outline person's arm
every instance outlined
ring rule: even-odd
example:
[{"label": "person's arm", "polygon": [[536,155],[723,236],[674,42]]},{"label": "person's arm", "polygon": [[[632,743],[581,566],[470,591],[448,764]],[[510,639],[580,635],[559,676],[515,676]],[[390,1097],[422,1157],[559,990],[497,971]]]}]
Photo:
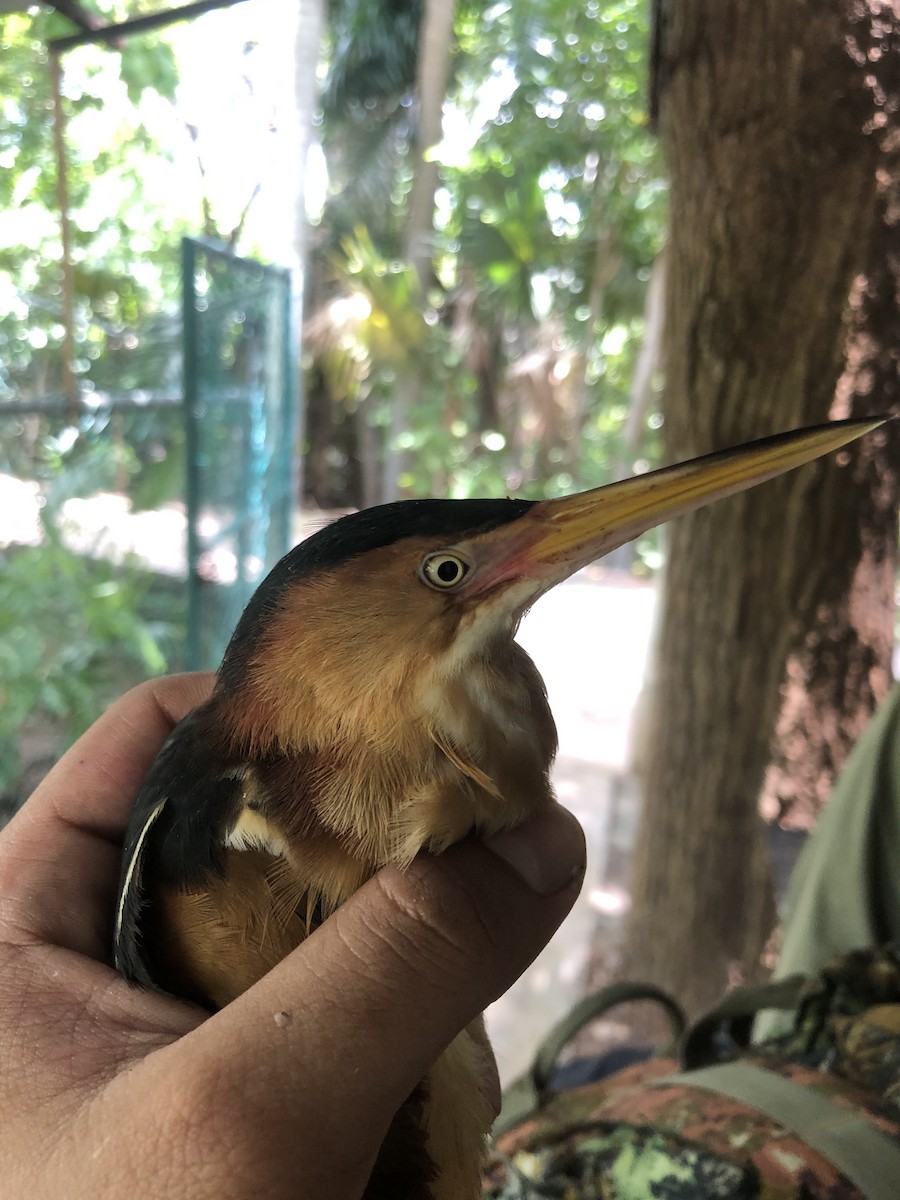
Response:
[{"label": "person's arm", "polygon": [[384,869],[262,981],[216,1015],[164,996],[131,988],[109,967],[112,917],[122,838],[138,783],[174,724],[210,692],[211,675],[166,678],[135,689],[118,702],[63,758],[0,837],[0,1187],[4,1200],[147,1200],[152,1197],[180,1200],[357,1200],[393,1114],[449,1040],[519,976],[556,930],[575,899],[583,871],[585,844],[575,819],[560,809],[486,847],[471,838],[438,858],[423,855],[406,872]]}]

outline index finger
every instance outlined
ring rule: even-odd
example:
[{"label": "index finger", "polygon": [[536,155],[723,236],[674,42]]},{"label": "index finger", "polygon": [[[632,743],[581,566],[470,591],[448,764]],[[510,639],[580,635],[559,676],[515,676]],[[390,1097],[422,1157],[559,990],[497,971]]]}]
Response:
[{"label": "index finger", "polygon": [[179,720],[210,695],[215,676],[204,673],[171,676],[144,683],[118,700],[59,761],[0,837],[0,904],[22,934],[104,959],[108,956],[109,929],[121,854],[121,845],[135,795],[156,754]]}]

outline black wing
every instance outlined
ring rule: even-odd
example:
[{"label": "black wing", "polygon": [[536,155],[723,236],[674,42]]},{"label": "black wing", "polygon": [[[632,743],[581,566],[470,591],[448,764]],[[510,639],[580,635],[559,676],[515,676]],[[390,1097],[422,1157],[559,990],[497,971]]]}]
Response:
[{"label": "black wing", "polygon": [[147,882],[187,890],[201,886],[205,877],[223,874],[226,832],[234,825],[242,804],[243,785],[240,761],[217,750],[223,742],[216,718],[216,699],[195,709],[177,725],[155,760],[138,793],[125,839],[115,921],[114,948],[115,967],[130,982],[162,990],[153,970],[151,953],[145,933],[153,898]]}]

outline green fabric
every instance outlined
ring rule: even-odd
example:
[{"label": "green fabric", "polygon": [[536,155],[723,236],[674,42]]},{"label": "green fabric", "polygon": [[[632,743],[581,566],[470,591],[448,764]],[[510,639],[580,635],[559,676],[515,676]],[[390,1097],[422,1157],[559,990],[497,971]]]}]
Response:
[{"label": "green fabric", "polygon": [[770,1116],[795,1133],[832,1163],[870,1200],[896,1200],[900,1186],[900,1146],[849,1108],[839,1106],[829,1096],[798,1084],[776,1073],[746,1062],[737,1061],[693,1071],[667,1076],[654,1081],[654,1085],[682,1084],[714,1092],[738,1101]]},{"label": "green fabric", "polygon": [[[818,825],[801,854],[793,874],[787,898],[784,939],[774,978],[795,974],[814,974],[832,958],[854,949],[887,943],[900,937],[900,685],[896,686],[862,735],[839,778]],[[775,1036],[789,1027],[788,1019],[767,1012],[758,1021],[753,1034],[756,1040]]]}]

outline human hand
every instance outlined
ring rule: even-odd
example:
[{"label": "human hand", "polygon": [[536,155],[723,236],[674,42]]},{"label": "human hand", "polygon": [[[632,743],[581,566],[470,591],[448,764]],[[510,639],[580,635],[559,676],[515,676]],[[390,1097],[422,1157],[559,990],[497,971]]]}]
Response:
[{"label": "human hand", "polygon": [[188,1200],[358,1200],[392,1116],[441,1051],[464,1026],[513,982],[549,939],[575,900],[583,869],[584,841],[575,820],[560,809],[496,840],[496,854],[471,838],[438,858],[423,855],[405,872],[385,868],[265,978],[218,1014],[128,985],[109,966],[112,917],[124,830],[138,784],[176,721],[211,692],[212,675],[186,675],[153,681],[127,694],[67,753],[0,837],[0,1176],[4,1200],[148,1200],[152,1196]]}]

